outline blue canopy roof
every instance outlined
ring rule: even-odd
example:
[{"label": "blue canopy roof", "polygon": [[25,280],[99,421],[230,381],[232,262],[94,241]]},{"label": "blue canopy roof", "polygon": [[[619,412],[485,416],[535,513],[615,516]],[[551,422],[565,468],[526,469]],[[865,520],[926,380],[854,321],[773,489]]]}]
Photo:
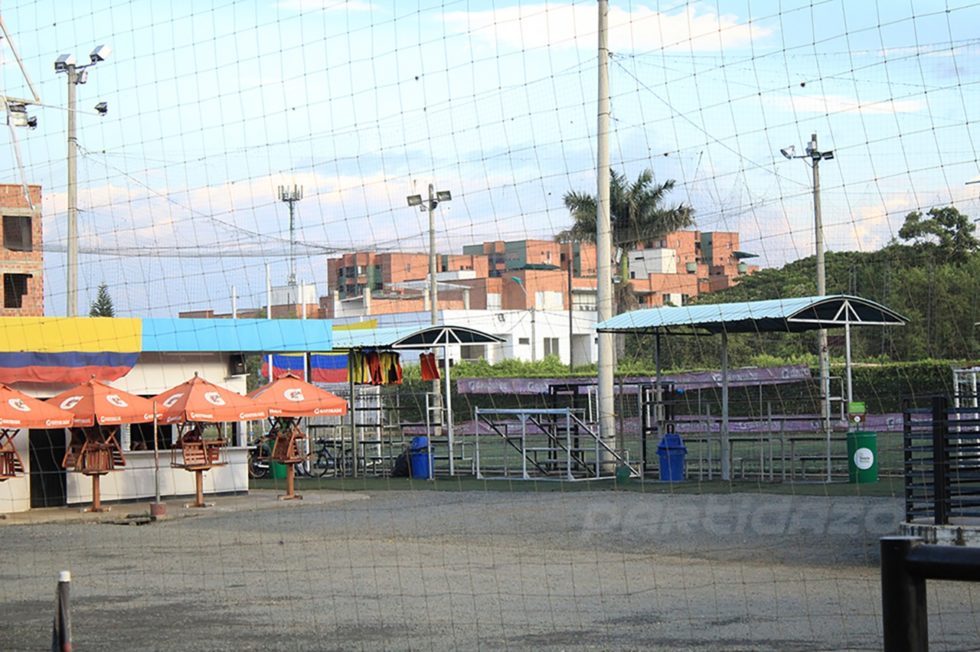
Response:
[{"label": "blue canopy roof", "polygon": [[790,298],[759,301],[645,309],[624,313],[596,325],[596,330],[602,332],[667,332],[681,330],[699,329],[714,333],[763,332],[796,332],[849,325],[905,325],[906,319],[897,313],[875,302],[848,295],[830,295],[832,296]]},{"label": "blue canopy roof", "polygon": [[159,318],[142,319],[142,352],[281,352],[328,351],[333,348],[332,322],[328,320],[210,319]]}]

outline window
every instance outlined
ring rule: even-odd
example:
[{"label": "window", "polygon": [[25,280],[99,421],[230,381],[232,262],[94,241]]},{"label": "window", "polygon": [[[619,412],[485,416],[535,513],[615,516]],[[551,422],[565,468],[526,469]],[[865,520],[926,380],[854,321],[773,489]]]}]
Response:
[{"label": "window", "polygon": [[32,245],[31,216],[17,216],[3,215],[3,240],[4,248],[11,251],[23,251],[27,252],[32,251]]},{"label": "window", "polygon": [[27,294],[28,279],[32,276],[27,274],[3,274],[3,280],[4,302],[4,308],[22,308],[23,296]]},{"label": "window", "polygon": [[549,355],[559,356],[559,338],[553,338],[545,337],[544,340],[544,355],[548,356]]},{"label": "window", "polygon": [[526,337],[522,337],[518,339],[518,344],[526,346],[526,345],[530,345],[530,339]]},{"label": "window", "polygon": [[485,346],[481,345],[461,345],[460,349],[461,355],[461,359],[466,360],[477,360],[485,358]]}]

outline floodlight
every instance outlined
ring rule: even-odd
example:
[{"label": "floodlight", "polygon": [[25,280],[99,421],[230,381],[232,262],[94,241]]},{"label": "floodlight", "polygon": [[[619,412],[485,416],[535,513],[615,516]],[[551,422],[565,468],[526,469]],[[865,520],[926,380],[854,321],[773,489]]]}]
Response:
[{"label": "floodlight", "polygon": [[56,72],[65,72],[70,66],[74,66],[76,63],[75,55],[71,54],[62,54],[57,59],[54,65]]},{"label": "floodlight", "polygon": [[407,201],[409,206],[419,206],[422,204],[422,200],[421,195],[415,195],[407,196]]},{"label": "floodlight", "polygon": [[436,198],[439,202],[448,201],[452,201],[451,191],[436,191]]},{"label": "floodlight", "polygon": [[104,44],[96,47],[89,55],[91,63],[94,64],[107,59],[111,53],[111,47]]},{"label": "floodlight", "polygon": [[795,154],[795,145],[791,145],[787,147],[780,150],[781,153],[785,158],[790,159],[794,158]]},{"label": "floodlight", "polygon": [[31,129],[35,129],[37,126],[37,117],[32,115],[27,117],[26,125]]},{"label": "floodlight", "polygon": [[822,158],[825,160],[830,160],[834,158],[834,154],[833,151],[827,151],[822,153]]},{"label": "floodlight", "polygon": [[94,109],[102,116],[106,115],[108,109],[107,102],[102,101],[95,105]]},{"label": "floodlight", "polygon": [[28,126],[28,116],[26,112],[26,105],[19,103],[7,103],[7,120],[9,126],[18,127]]}]

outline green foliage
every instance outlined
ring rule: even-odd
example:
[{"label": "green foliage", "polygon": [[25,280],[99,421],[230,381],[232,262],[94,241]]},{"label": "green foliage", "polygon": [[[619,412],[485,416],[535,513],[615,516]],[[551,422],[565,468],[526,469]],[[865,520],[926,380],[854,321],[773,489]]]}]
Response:
[{"label": "green foliage", "polygon": [[[638,306],[638,300],[629,279],[629,259],[623,250],[631,248],[635,245],[659,238],[665,234],[694,225],[693,208],[683,204],[664,206],[666,195],[674,188],[675,180],[668,180],[659,185],[654,183],[652,170],[646,168],[637,177],[636,181],[630,183],[624,174],[612,170],[610,177],[610,216],[613,246],[621,251],[619,277],[615,289],[616,314],[634,309]],[[573,226],[559,233],[555,239],[560,242],[577,241],[595,242],[597,233],[598,205],[597,198],[590,194],[570,190],[564,197],[564,202],[573,219]]]},{"label": "green foliage", "polygon": [[898,234],[901,239],[914,241],[917,247],[941,260],[956,263],[963,263],[974,253],[980,250],[980,243],[973,234],[975,230],[975,226],[968,216],[961,214],[953,205],[941,208],[934,207],[928,211],[928,218],[924,219],[922,213],[917,211],[908,214]]},{"label": "green foliage", "polygon": [[96,299],[90,305],[89,317],[114,317],[114,307],[106,282],[99,285]]},{"label": "green foliage", "polygon": [[[860,327],[852,329],[852,355],[854,360],[877,360],[966,359],[980,356],[980,344],[974,323],[980,320],[980,253],[972,253],[961,261],[937,258],[933,249],[894,243],[876,252],[827,252],[826,257],[828,294],[851,294],[880,303],[904,316],[908,323],[901,327]],[[809,257],[788,264],[780,269],[765,269],[745,278],[734,288],[698,296],[697,303],[735,302],[815,295],[815,257]],[[782,359],[800,359],[816,354],[815,336],[811,333],[796,334],[761,334],[731,336],[730,353],[733,366],[751,364],[755,356],[766,354]],[[670,364],[682,367],[697,366],[710,359],[716,367],[718,344],[706,341],[711,338],[664,338],[669,341]],[[841,331],[831,330],[831,356],[843,356]],[[652,346],[632,348],[652,357]]]},{"label": "green foliage", "polygon": [[463,361],[455,365],[452,372],[454,377],[560,377],[568,375],[568,365],[561,362],[557,356],[550,355],[541,360],[533,362],[514,359],[503,360],[493,366],[484,359],[469,361]]}]

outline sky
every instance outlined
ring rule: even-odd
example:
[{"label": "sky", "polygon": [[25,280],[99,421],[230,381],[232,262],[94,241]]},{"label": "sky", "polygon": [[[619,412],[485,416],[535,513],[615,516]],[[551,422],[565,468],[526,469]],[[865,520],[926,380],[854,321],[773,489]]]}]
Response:
[{"label": "sky", "polygon": [[[436,211],[439,252],[460,254],[464,245],[499,239],[549,238],[571,224],[561,198],[571,190],[596,193],[597,2],[253,0],[147,2],[0,0],[0,14],[40,99],[37,129],[0,130],[0,182],[41,184],[43,192],[46,312],[65,315],[67,87],[52,65],[61,52],[85,61],[94,46],[108,43],[113,51],[78,88],[80,312],[85,314],[101,283],[107,283],[119,316],[173,316],[181,310],[229,310],[233,291],[240,307],[265,305],[266,265],[275,285],[286,282],[292,250],[298,277],[326,295],[326,258],[353,250],[426,251],[428,216],[406,205],[406,195],[426,192],[429,183],[453,196]],[[778,150],[792,144],[801,154],[813,133],[834,158],[819,164],[827,249],[873,251],[895,237],[907,212],[951,204],[978,218],[977,188],[964,183],[980,174],[976,152],[980,6],[957,0],[631,2],[610,0],[611,165],[630,178],[649,167],[658,182],[677,181],[668,201],[692,205],[699,230],[739,231],[742,247],[768,268],[814,253],[811,168],[804,160],[785,160]],[[30,91],[6,41],[1,41],[0,94],[25,97]],[[283,184],[303,186],[303,200],[296,204],[295,245],[290,245],[288,208],[276,195]],[[103,118],[92,109],[101,100],[110,108]]]}]

